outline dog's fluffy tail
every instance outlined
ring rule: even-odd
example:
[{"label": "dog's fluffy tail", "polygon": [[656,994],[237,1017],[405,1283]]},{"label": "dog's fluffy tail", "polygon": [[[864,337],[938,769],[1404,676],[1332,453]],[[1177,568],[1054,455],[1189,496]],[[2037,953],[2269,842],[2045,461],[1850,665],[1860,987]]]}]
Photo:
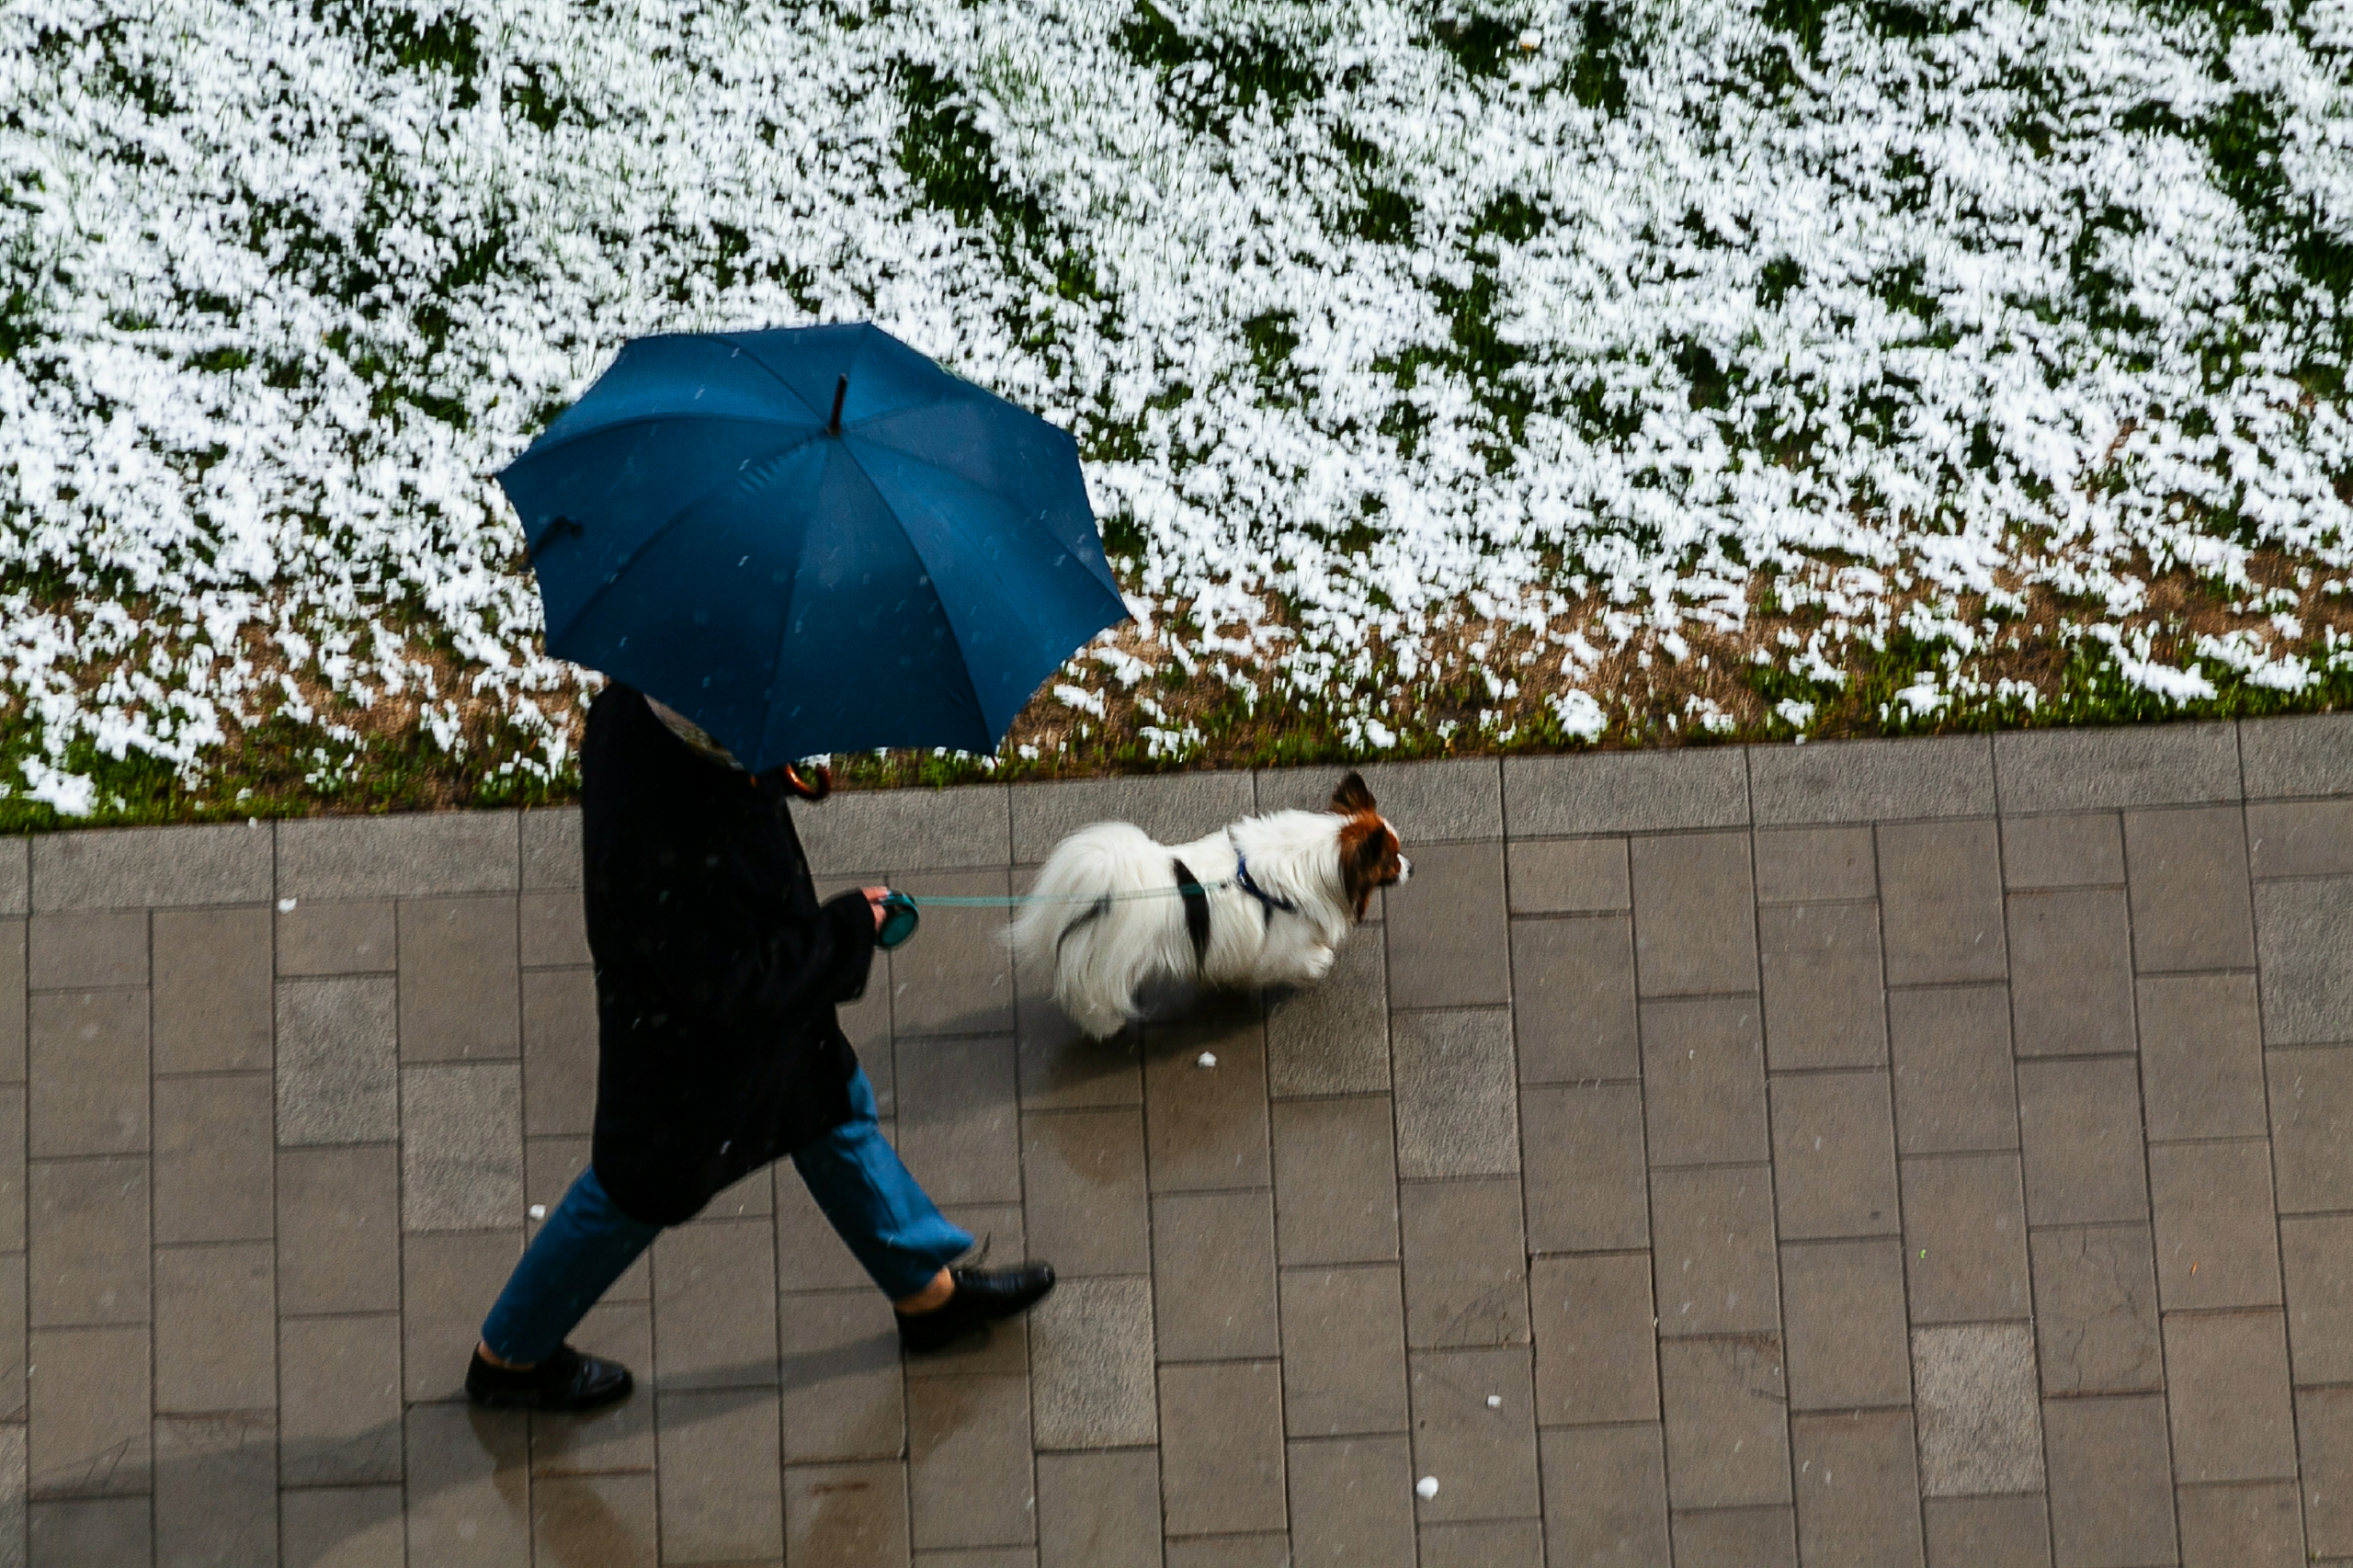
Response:
[{"label": "dog's fluffy tail", "polygon": [[[1051,972],[1055,998],[1073,1021],[1093,1037],[1108,1037],[1139,1016],[1132,998],[1138,986],[1155,972],[1171,970],[1190,952],[1167,851],[1132,824],[1108,822],[1086,827],[1062,842],[1050,856],[1032,891],[1042,901],[1025,907],[1013,934],[1021,963],[1033,973]],[[1171,897],[1135,896],[1168,891]]]}]

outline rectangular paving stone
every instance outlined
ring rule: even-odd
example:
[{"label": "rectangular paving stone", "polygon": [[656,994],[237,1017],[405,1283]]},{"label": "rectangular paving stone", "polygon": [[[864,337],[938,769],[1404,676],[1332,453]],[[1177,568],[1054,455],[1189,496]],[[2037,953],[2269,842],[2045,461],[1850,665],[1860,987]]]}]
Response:
[{"label": "rectangular paving stone", "polygon": [[2269,1147],[2263,1142],[2152,1145],[2147,1152],[2161,1299],[2165,1310],[2279,1305],[2281,1301],[2280,1261],[2275,1228]]},{"label": "rectangular paving stone", "polygon": [[2018,1133],[2007,989],[2000,985],[1891,992],[1888,1006],[1898,1148],[1904,1155],[2018,1148]]},{"label": "rectangular paving stone", "polygon": [[[1146,1133],[1149,1181],[1154,1192],[1264,1187],[1270,1184],[1268,1107],[1266,1089],[1264,1030],[1256,1022],[1188,1025],[1150,1032],[1146,1062]],[[1215,1066],[1204,1069],[1197,1064],[1204,1051],[1215,1058]]]},{"label": "rectangular paving stone", "polygon": [[1637,839],[1630,846],[1638,989],[1644,997],[1755,992],[1759,985],[1749,843],[1745,834],[1692,834]]},{"label": "rectangular paving stone", "polygon": [[1945,1496],[2032,1491],[2043,1484],[2042,1453],[2036,1426],[2035,1351],[2032,1329],[2024,1323],[1915,1327],[1912,1334],[1913,1392],[1923,1495]]},{"label": "rectangular paving stone", "polygon": [[2253,894],[2266,1044],[2272,1046],[2353,1041],[2353,877],[2257,884]]},{"label": "rectangular paving stone", "polygon": [[521,1254],[521,1231],[517,1229],[491,1233],[413,1233],[402,1238],[402,1348],[403,1398],[416,1403],[460,1398],[466,1360],[462,1354],[452,1357],[447,1348],[478,1337],[482,1320],[503,1289]]},{"label": "rectangular paving stone", "polygon": [[1143,1278],[1092,1278],[1063,1281],[1029,1319],[1036,1441],[1040,1449],[1071,1449],[1152,1444],[1158,1438],[1154,1392],[1153,1321],[1156,1291],[1154,1281]]},{"label": "rectangular paving stone", "polygon": [[28,1149],[34,1157],[142,1152],[149,1144],[149,998],[144,989],[35,994],[30,1006]]},{"label": "rectangular paving stone", "polygon": [[1615,837],[1515,841],[1507,846],[1508,908],[1513,915],[1618,913],[1631,909],[1631,889],[1626,839]]},{"label": "rectangular paving stone", "polygon": [[1991,744],[1984,736],[1966,735],[1922,739],[1870,740],[1790,746],[1747,747],[1755,817],[1757,824],[1863,823],[1921,818],[1985,816],[1995,810]]},{"label": "rectangular paving stone", "polygon": [[1771,905],[1757,912],[1768,1064],[1776,1071],[1803,1068],[1881,1066],[1886,1062],[1888,1048],[1877,908],[1868,903]]},{"label": "rectangular paving stone", "polygon": [[2259,1019],[2253,975],[2181,975],[2142,980],[2138,984],[2138,1017],[2147,1133],[2151,1140],[2264,1136],[2268,1132]]},{"label": "rectangular paving stone", "polygon": [[1913,1322],[1924,1324],[1976,1322],[2031,1317],[2028,1236],[2018,1156],[1997,1153],[1909,1159],[1903,1162],[1904,1254]]},{"label": "rectangular paving stone", "polygon": [[[529,1426],[524,1423],[482,1423],[462,1406],[424,1404],[408,1414],[405,1464],[409,1485],[406,1524],[411,1559],[455,1568],[492,1568],[528,1560],[530,1547]],[[772,1466],[767,1485],[773,1494],[776,1479]]]},{"label": "rectangular paving stone", "polygon": [[1643,1008],[1646,1127],[1649,1156],[1654,1166],[1762,1161],[1770,1158],[1759,1013],[1754,998],[1706,998],[1645,1004]]},{"label": "rectangular paving stone", "polygon": [[404,1062],[514,1058],[519,1054],[517,908],[513,897],[407,900],[398,905],[400,1032]]},{"label": "rectangular paving stone", "polygon": [[2283,1213],[2353,1209],[2353,1050],[2274,1051],[2267,1053],[2266,1063],[2279,1209]]},{"label": "rectangular paving stone", "polygon": [[282,1146],[392,1141],[398,1136],[399,1096],[395,983],[389,976],[283,982],[278,985],[278,1140]]},{"label": "rectangular paving stone", "polygon": [[813,873],[824,877],[904,870],[1001,866],[1007,860],[1011,841],[1008,790],[999,784],[942,790],[885,790],[840,791],[821,805],[796,804],[791,808],[795,827]]},{"label": "rectangular paving stone", "polygon": [[1527,1250],[1522,1232],[1519,1185],[1512,1180],[1490,1178],[1400,1184],[1400,1201],[1408,1344],[1415,1348],[1526,1344],[1529,1334],[1526,1289]]},{"label": "rectangular paving stone", "polygon": [[2297,1568],[2306,1561],[2302,1515],[2295,1483],[2284,1482],[2234,1486],[2183,1486],[2177,1492],[2183,1562],[2189,1568]]},{"label": "rectangular paving stone", "polygon": [[267,1073],[156,1080],[152,1087],[154,1121],[154,1238],[158,1244],[270,1239],[273,1232],[272,1083]]},{"label": "rectangular paving stone", "polygon": [[1051,1258],[1063,1278],[1151,1272],[1151,1219],[1146,1188],[1142,1116],[1137,1108],[1122,1108],[1029,1115],[1022,1119],[1026,1229],[1040,1256]]},{"label": "rectangular paving stone", "polygon": [[2165,1314],[2163,1325],[2175,1476],[2181,1483],[2245,1481],[2295,1476],[2296,1450],[2283,1312],[2273,1311]]},{"label": "rectangular paving stone", "polygon": [[1529,1284],[1535,1348],[1536,1407],[1539,1426],[1654,1421],[1659,1418],[1655,1351],[1656,1324],[1650,1259],[1642,1254],[1623,1253],[1595,1256],[1537,1259],[1530,1264]]},{"label": "rectangular paving stone", "polygon": [[1420,1530],[1420,1561],[1424,1568],[1541,1568],[1545,1559],[1541,1522],[1533,1518],[1427,1525]]},{"label": "rectangular paving stone", "polygon": [[19,918],[0,918],[0,1082],[23,1083],[27,1074],[27,921]]},{"label": "rectangular paving stone", "polygon": [[487,1229],[519,1224],[524,1210],[521,1085],[519,1069],[512,1063],[478,1062],[402,1068],[401,1074],[403,1224],[407,1231]]},{"label": "rectangular paving stone", "polygon": [[2238,724],[2242,766],[2249,800],[2300,795],[2341,794],[2353,790],[2353,724],[2344,713],[2245,720]]},{"label": "rectangular paving stone", "polygon": [[1886,978],[1891,986],[2002,980],[2006,971],[2000,868],[1995,824],[1990,820],[1885,825],[1877,830]]},{"label": "rectangular paving stone", "polygon": [[1877,868],[1871,831],[1868,826],[1830,827],[1760,829],[1754,835],[1755,876],[1758,903],[1807,903],[1877,899]]},{"label": "rectangular paving stone", "polygon": [[1165,1531],[1170,1536],[1282,1530],[1287,1523],[1280,1370],[1276,1361],[1166,1366],[1159,1369],[1159,1403]]},{"label": "rectangular paving stone", "polygon": [[[534,1413],[529,1422],[533,1476],[541,1481],[563,1476],[653,1470],[655,1462],[654,1401],[637,1398],[585,1414]],[[644,1300],[615,1301],[609,1295],[590,1311],[569,1337],[579,1348],[639,1369],[654,1366],[650,1301]],[[895,1435],[890,1451],[897,1454],[904,1446],[903,1414],[894,1414]],[[892,1352],[895,1363],[895,1330],[892,1331]]]},{"label": "rectangular paving stone", "polygon": [[1320,985],[1269,999],[1266,1033],[1269,1092],[1278,1096],[1384,1092],[1390,1088],[1390,1042],[1384,947],[1378,930],[1361,931],[1338,949],[1331,972]]},{"label": "rectangular paving stone", "polygon": [[510,892],[517,890],[519,874],[518,814],[509,812],[469,812],[286,820],[278,826],[277,896],[338,900],[406,898],[475,892]]},{"label": "rectangular paving stone", "polygon": [[2075,1056],[2132,1051],[2134,1043],[2131,935],[2123,895],[2114,890],[2070,890],[2011,894],[2008,901],[2011,983],[2016,1050],[2018,1056]]},{"label": "rectangular paving stone", "polygon": [[[1291,1553],[1290,1537],[1277,1531],[1169,1540],[1165,1546],[1165,1568],[1290,1568]],[[984,1562],[968,1565],[950,1562],[941,1568],[1016,1568],[1016,1565]],[[922,1568],[932,1568],[927,1561]]]},{"label": "rectangular paving stone", "polygon": [[1552,1083],[1634,1078],[1642,1071],[1635,1006],[1631,925],[1627,916],[1605,916],[1515,921],[1511,930],[1511,957],[1519,1077],[1523,1083]]},{"label": "rectangular paving stone", "polygon": [[2029,1221],[2036,1226],[2141,1220],[2148,1215],[2138,1076],[2131,1058],[2020,1062],[2017,1074]]},{"label": "rectangular paving stone", "polygon": [[1787,1339],[1789,1400],[1791,1410],[1840,1410],[1905,1405],[1911,1399],[1903,1256],[1894,1237],[1782,1246],[1780,1250],[1781,1288]]},{"label": "rectangular paving stone", "polygon": [[2241,807],[2126,812],[2123,820],[2130,864],[2134,962],[2141,972],[2246,968],[2254,963],[2245,818]]},{"label": "rectangular paving stone", "polygon": [[1398,1173],[1403,1179],[1515,1175],[1520,1167],[1516,1109],[1516,1074],[1511,1016],[1506,1010],[1479,1010],[1399,1014],[1392,1027]]},{"label": "rectangular paving stone", "polygon": [[1007,1035],[973,1038],[945,1038],[904,1043],[897,1052],[898,1099],[897,1144],[902,1156],[938,1203],[1018,1202],[1020,1196],[1020,1130],[1014,1042]]},{"label": "rectangular paving stone", "polygon": [[272,1409],[278,1399],[272,1247],[267,1243],[157,1248],[153,1254],[154,1397],[158,1413],[184,1414]]},{"label": "rectangular paving stone", "polygon": [[1364,1565],[1368,1568],[1414,1568],[1417,1562],[1412,1487],[1414,1480],[1409,1438],[1400,1435],[1290,1442],[1287,1455],[1293,1562],[1301,1564]]},{"label": "rectangular paving stone", "polygon": [[[1043,862],[1061,840],[1085,825],[1104,822],[1131,823],[1163,844],[1177,845],[1212,833],[1261,809],[1252,774],[1245,771],[1190,771],[1175,774],[1079,779],[1013,786],[1009,790],[1011,860],[1021,865]],[[1302,770],[1298,782],[1306,788],[1308,799],[1284,801],[1317,811],[1326,806],[1339,773]]]},{"label": "rectangular paving stone", "polygon": [[221,1568],[277,1564],[278,1558],[275,1409],[193,1417],[159,1416],[153,1426],[154,1488],[153,1499],[155,1558],[158,1568]]},{"label": "rectangular paving stone", "polygon": [[358,1316],[283,1320],[278,1329],[280,1480],[287,1487],[399,1481],[404,1460],[401,1351],[396,1320],[389,1317]]},{"label": "rectangular paving stone", "polygon": [[2043,1392],[2052,1397],[2158,1392],[2165,1386],[2153,1240],[2147,1225],[2056,1228],[2039,1231],[2030,1236],[2036,1318]]},{"label": "rectangular paving stone", "polygon": [[1659,1351],[1670,1501],[1677,1509],[1763,1505],[1790,1500],[1790,1490],[1784,1375],[1779,1341],[1770,1334],[1742,1336],[1662,1341]]},{"label": "rectangular paving stone", "polygon": [[1746,826],[1750,819],[1745,759],[1735,748],[1685,748],[1672,750],[1606,753],[1540,757],[1506,756],[1502,767],[1506,831],[1515,838],[1658,831],[1683,828]]},{"label": "rectangular paving stone", "polygon": [[146,1326],[87,1327],[33,1330],[28,1338],[28,1358],[39,1372],[28,1381],[28,1494],[32,1500],[142,1495],[152,1487],[151,1335]]},{"label": "rectangular paving stone", "polygon": [[210,911],[158,911],[152,916],[153,1070],[158,1074],[267,1070],[272,1063],[272,945],[270,915],[265,908]]},{"label": "rectangular paving stone", "polygon": [[149,913],[142,909],[93,912],[36,915],[28,920],[28,984],[31,991],[143,987],[151,982]]},{"label": "rectangular paving stone", "polygon": [[1637,1085],[1593,1086],[1529,1086],[1520,1095],[1524,1155],[1523,1190],[1528,1246],[1532,1252],[1550,1253],[1637,1248],[1649,1245],[1648,1194],[1641,1090]]},{"label": "rectangular paving stone", "polygon": [[22,915],[29,911],[29,840],[21,835],[0,837],[0,915]]},{"label": "rectangular paving stone", "polygon": [[551,1478],[533,1487],[531,1501],[535,1554],[556,1562],[597,1568],[653,1568],[657,1536],[655,1479],[651,1473],[585,1475]]},{"label": "rectangular paving stone", "polygon": [[2230,724],[2201,723],[2040,730],[2000,733],[1994,737],[1995,767],[2004,811],[2024,813],[2237,801],[2241,796],[2237,740]]},{"label": "rectangular paving stone", "polygon": [[770,1387],[779,1381],[771,1225],[756,1219],[697,1223],[665,1230],[654,1249],[655,1350],[665,1389]]},{"label": "rectangular paving stone", "polygon": [[2113,811],[2036,816],[2005,816],[2000,826],[2005,882],[2012,890],[2122,885],[2127,878],[2120,819]]},{"label": "rectangular paving stone", "polygon": [[1155,1449],[1039,1454],[1036,1467],[1040,1568],[1161,1568],[1159,1467]]},{"label": "rectangular paving stone", "polygon": [[1925,1562],[1910,1412],[1894,1409],[1791,1415],[1790,1442],[1796,1472],[1795,1497],[1800,1533],[1808,1561],[1894,1565]]},{"label": "rectangular paving stone", "polygon": [[391,1144],[281,1150],[277,1163],[276,1189],[278,1310],[284,1313],[396,1311],[400,1305],[399,1183],[397,1149]]},{"label": "rectangular paving stone", "polygon": [[[1411,762],[1367,764],[1357,768],[1376,799],[1378,809],[1409,844],[1503,837],[1501,771],[1496,758],[1465,757]],[[1325,810],[1342,773],[1336,767],[1266,769],[1256,774],[1257,812],[1286,809]]]},{"label": "rectangular paving stone", "polygon": [[146,1562],[153,1549],[150,1504],[142,1498],[39,1501],[17,1511],[20,1528],[11,1533],[22,1537],[32,1562],[40,1565]]},{"label": "rectangular paving stone", "polygon": [[2295,1378],[2299,1384],[2353,1382],[2353,1216],[2282,1217],[2277,1225]]},{"label": "rectangular paving stone", "polygon": [[[1440,1479],[1438,1496],[1419,1502],[1415,1515],[1421,1526],[1461,1520],[1537,1517],[1541,1514],[1529,1349],[1522,1346],[1411,1351],[1408,1357],[1415,1472]],[[1501,1405],[1488,1405],[1490,1396],[1501,1399]]]},{"label": "rectangular paving stone", "polygon": [[274,829],[242,825],[187,825],[44,834],[30,844],[31,905],[37,911],[96,908],[127,908],[263,903],[272,896]]},{"label": "rectangular paving stone", "polygon": [[277,973],[280,978],[395,972],[398,954],[396,903],[392,900],[336,901],[301,898],[274,915]]},{"label": "rectangular paving stone", "polygon": [[1283,1265],[1392,1260],[1398,1256],[1397,1201],[1390,1101],[1385,1096],[1290,1102],[1275,1105],[1271,1110],[1279,1259]]},{"label": "rectangular paving stone", "polygon": [[29,1321],[35,1327],[142,1324],[149,1322],[150,1163],[140,1155],[31,1162],[27,1172]]},{"label": "rectangular paving stone", "polygon": [[1275,1274],[1274,1223],[1271,1191],[1260,1189],[1236,1192],[1163,1195],[1152,1200],[1152,1243],[1155,1341],[1162,1362],[1270,1358],[1280,1354]]},{"label": "rectangular paving stone", "polygon": [[0,1085],[0,1251],[22,1251],[26,1243],[25,1201],[27,1165],[27,1089],[21,1085]]},{"label": "rectangular paving stone", "polygon": [[1770,1092],[1779,1230],[1784,1240],[1895,1233],[1900,1228],[1896,1190],[1893,1115],[1886,1072],[1773,1074]]},{"label": "rectangular paving stone", "polygon": [[756,1562],[779,1558],[784,1545],[778,1404],[744,1390],[662,1392],[658,1398],[658,1501],[664,1556],[679,1562]]},{"label": "rectangular paving stone", "polygon": [[1780,1324],[1770,1167],[1754,1166],[1654,1171],[1651,1176],[1656,1307],[1661,1335],[1774,1334]]},{"label": "rectangular paving stone", "polygon": [[[1006,915],[990,909],[943,909],[925,924],[924,939],[889,955],[888,974],[894,1032],[902,1040],[915,1035],[1010,1035],[1014,1026],[1014,978],[1010,948],[1004,938]],[[916,897],[1005,895],[1010,888],[1006,871],[934,872],[894,878],[892,883]],[[869,982],[870,988],[886,983],[880,965]]]},{"label": "rectangular paving stone", "polygon": [[852,1464],[797,1466],[784,1471],[788,1562],[840,1564],[844,1568],[900,1568],[908,1562],[908,1495],[906,1461],[895,1460]]},{"label": "rectangular paving stone", "polygon": [[594,976],[577,970],[523,974],[520,981],[525,1130],[531,1136],[587,1134],[593,1130],[598,1029]]},{"label": "rectangular paving stone", "polygon": [[1798,1559],[1793,1506],[1677,1511],[1672,1515],[1672,1535],[1676,1562],[1679,1568],[1797,1568]]},{"label": "rectangular paving stone", "polygon": [[2319,801],[2247,805],[2246,830],[2250,873],[2255,879],[2353,874],[2353,798]]},{"label": "rectangular paving stone", "polygon": [[2051,1539],[2043,1496],[2038,1494],[1998,1496],[1923,1499],[1924,1529],[1928,1568],[2051,1568]]},{"label": "rectangular paving stone", "polygon": [[[22,1253],[0,1255],[0,1424],[24,1422],[27,1409],[26,1369],[27,1323],[27,1256]],[[0,1468],[0,1483],[6,1482],[6,1468]],[[0,1500],[6,1497],[5,1484],[0,1484]],[[0,1426],[0,1440],[6,1440],[5,1426]],[[0,1451],[0,1467],[5,1465],[6,1454]]]},{"label": "rectangular paving stone", "polygon": [[2313,1559],[2353,1557],[2353,1388],[2298,1388],[2293,1395],[2299,1435],[2307,1544]]},{"label": "rectangular paving stone", "polygon": [[1619,1563],[1666,1564],[1669,1551],[1663,1437],[1659,1425],[1540,1429],[1540,1450],[1545,1483],[1545,1535],[1553,1562],[1583,1568]]},{"label": "rectangular paving stone", "polygon": [[1280,1274],[1283,1339],[1281,1369],[1287,1433],[1294,1438],[1403,1431],[1408,1428],[1404,1298],[1399,1270],[1394,1265],[1286,1268]]},{"label": "rectangular paving stone", "polygon": [[888,1301],[870,1286],[860,1290],[789,1294],[779,1297],[776,1312],[781,1353],[782,1455],[786,1465],[896,1457],[903,1451],[905,1435],[904,1398],[896,1332]]},{"label": "rectangular paving stone", "polygon": [[1498,843],[1417,846],[1411,879],[1386,891],[1384,928],[1390,1006],[1393,1008],[1451,1007],[1506,1003],[1510,998],[1508,918],[1505,898],[1503,849]]},{"label": "rectangular paving stone", "polygon": [[581,813],[577,806],[529,809],[518,813],[518,827],[521,886],[525,891],[578,889],[582,882]]},{"label": "rectangular paving stone", "polygon": [[517,901],[518,958],[522,968],[585,967],[594,961],[587,942],[582,897],[576,890],[552,892],[524,892]]}]

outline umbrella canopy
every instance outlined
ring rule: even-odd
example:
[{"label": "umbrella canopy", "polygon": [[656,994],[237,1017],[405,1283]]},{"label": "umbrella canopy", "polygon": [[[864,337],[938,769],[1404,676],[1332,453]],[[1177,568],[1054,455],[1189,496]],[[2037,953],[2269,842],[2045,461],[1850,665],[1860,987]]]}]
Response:
[{"label": "umbrella canopy", "polygon": [[1127,613],[1099,542],[1071,435],[941,369],[875,326],[858,324],[732,334],[660,335],[630,342],[605,375],[497,478],[521,517],[546,611],[548,650],[636,687],[688,717],[755,771],[811,755],[890,746],[993,751],[1029,697],[1078,646]]}]

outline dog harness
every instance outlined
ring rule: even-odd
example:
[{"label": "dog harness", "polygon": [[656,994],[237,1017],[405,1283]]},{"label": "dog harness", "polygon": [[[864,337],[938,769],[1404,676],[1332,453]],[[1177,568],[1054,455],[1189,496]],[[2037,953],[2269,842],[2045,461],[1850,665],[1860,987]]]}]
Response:
[{"label": "dog harness", "polygon": [[1211,914],[1207,892],[1183,860],[1172,858],[1171,865],[1184,905],[1188,932],[1195,955],[1197,970],[1205,966],[1206,952],[1211,937]]},{"label": "dog harness", "polygon": [[1270,926],[1273,913],[1298,913],[1297,905],[1292,901],[1271,894],[1257,883],[1250,874],[1245,857],[1229,831],[1229,842],[1236,854],[1235,885],[1260,903],[1265,924]]}]

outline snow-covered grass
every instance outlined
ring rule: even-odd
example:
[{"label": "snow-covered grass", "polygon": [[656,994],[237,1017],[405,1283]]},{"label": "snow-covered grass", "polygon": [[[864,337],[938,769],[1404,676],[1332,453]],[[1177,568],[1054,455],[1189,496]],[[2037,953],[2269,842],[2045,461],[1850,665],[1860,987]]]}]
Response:
[{"label": "snow-covered grass", "polygon": [[1140,618],[1051,681],[999,759],[893,759],[876,775],[1909,729],[2336,705],[2352,699],[2353,0],[1060,0],[616,1],[7,0],[0,28],[0,824],[526,798],[568,788],[584,674],[544,657],[516,523],[488,479],[636,333],[866,317],[1078,433],[1108,543]]}]

